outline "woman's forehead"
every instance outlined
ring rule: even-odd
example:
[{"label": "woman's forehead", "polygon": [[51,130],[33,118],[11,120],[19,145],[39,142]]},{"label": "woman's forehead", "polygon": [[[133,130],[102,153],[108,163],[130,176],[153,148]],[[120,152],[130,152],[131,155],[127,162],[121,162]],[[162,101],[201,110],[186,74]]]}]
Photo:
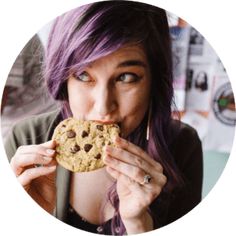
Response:
[{"label": "woman's forehead", "polygon": [[126,45],[121,47],[115,51],[107,55],[97,59],[89,64],[89,67],[92,67],[98,63],[100,63],[103,61],[107,60],[111,61],[111,62],[115,60],[118,64],[122,66],[135,65],[145,66],[147,64],[147,60],[145,52],[141,45]]}]

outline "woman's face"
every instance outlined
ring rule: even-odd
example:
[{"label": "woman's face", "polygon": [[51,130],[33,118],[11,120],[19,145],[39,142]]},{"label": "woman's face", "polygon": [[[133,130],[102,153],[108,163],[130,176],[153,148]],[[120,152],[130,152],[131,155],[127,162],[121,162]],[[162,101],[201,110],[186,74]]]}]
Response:
[{"label": "woman's face", "polygon": [[122,136],[125,137],[131,133],[140,123],[144,117],[149,105],[150,89],[151,80],[149,67],[146,56],[143,49],[138,46],[125,46],[110,54],[95,61],[86,67],[82,73],[78,74],[74,73],[68,80],[68,92],[69,102],[72,113],[75,118],[85,120],[96,120],[105,123],[118,123],[121,128]]}]

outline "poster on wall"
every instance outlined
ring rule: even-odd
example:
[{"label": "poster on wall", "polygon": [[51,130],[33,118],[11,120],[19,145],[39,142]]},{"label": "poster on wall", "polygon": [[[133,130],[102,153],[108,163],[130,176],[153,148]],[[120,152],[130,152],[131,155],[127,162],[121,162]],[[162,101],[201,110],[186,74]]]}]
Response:
[{"label": "poster on wall", "polygon": [[204,36],[199,33],[195,28],[191,27],[190,31],[189,48],[188,53],[189,51],[189,63],[195,62],[198,63],[202,62],[203,63],[207,62],[208,63],[215,63],[218,57],[216,53],[209,43],[204,37]]},{"label": "poster on wall", "polygon": [[[235,132],[236,118],[235,101],[233,91],[227,74],[220,60],[218,60],[217,64],[217,68],[215,76],[215,81],[213,93],[211,101],[211,108],[209,116],[209,122],[208,133],[206,139],[204,143],[204,148],[207,150],[211,150],[230,153],[233,142]],[[217,130],[217,135],[215,134]]]},{"label": "poster on wall", "polygon": [[171,39],[172,39],[173,71],[173,84],[175,95],[175,102],[177,107],[179,111],[183,111],[185,108],[185,92],[186,78],[186,74],[188,58],[188,51],[190,32],[191,26],[187,25],[183,27],[178,26],[174,26],[170,27]]},{"label": "poster on wall", "polygon": [[208,112],[210,109],[210,103],[212,92],[213,83],[214,77],[214,67],[211,63],[207,63],[198,62],[200,63],[195,62],[197,63],[189,63],[187,72],[186,89],[186,93],[185,106],[186,110]]},{"label": "poster on wall", "polygon": [[186,93],[185,106],[186,110],[192,111],[209,112],[212,93],[213,88],[214,84],[214,78],[216,67],[216,63],[218,57],[213,49],[201,34],[192,27],[190,31],[189,49],[187,70],[186,87]]}]

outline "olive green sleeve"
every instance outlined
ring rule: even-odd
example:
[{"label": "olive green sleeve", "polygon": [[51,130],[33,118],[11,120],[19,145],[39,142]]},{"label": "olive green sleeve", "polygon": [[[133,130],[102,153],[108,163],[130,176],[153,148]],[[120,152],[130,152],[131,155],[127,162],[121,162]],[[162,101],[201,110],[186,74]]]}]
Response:
[{"label": "olive green sleeve", "polygon": [[51,139],[53,131],[55,127],[59,121],[59,116],[58,111],[53,111],[55,112],[48,113],[41,115],[28,118],[19,122],[15,125],[13,127],[5,143],[5,148],[6,154],[9,160],[13,157],[15,153],[19,146],[25,145],[40,144],[45,142]]},{"label": "olive green sleeve", "polygon": [[11,133],[9,134],[8,138],[5,143],[5,149],[8,160],[10,161],[10,160],[14,155],[18,147],[17,141],[17,137],[15,135],[14,128],[13,128]]}]

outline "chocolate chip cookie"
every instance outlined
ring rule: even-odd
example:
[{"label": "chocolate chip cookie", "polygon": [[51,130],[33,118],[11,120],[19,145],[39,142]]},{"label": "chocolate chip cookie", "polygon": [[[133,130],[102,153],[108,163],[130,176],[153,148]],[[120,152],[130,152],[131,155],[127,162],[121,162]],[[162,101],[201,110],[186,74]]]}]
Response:
[{"label": "chocolate chip cookie", "polygon": [[59,124],[54,131],[53,138],[57,143],[56,152],[57,152],[56,159],[59,164],[65,168],[74,172],[85,172],[95,170],[99,168],[104,167],[103,158],[104,154],[103,147],[107,145],[115,146],[114,141],[115,137],[119,136],[120,130],[119,126],[116,124],[104,124],[93,121],[84,121],[78,120],[74,118],[69,118],[59,123]]}]

